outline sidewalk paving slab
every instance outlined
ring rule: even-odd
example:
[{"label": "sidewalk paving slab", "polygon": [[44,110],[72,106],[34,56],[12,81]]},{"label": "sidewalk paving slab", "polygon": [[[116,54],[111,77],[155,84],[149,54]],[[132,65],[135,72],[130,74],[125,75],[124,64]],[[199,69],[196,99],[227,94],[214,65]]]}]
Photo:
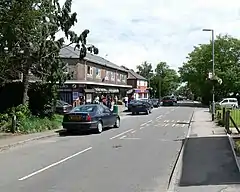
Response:
[{"label": "sidewalk paving slab", "polygon": [[22,135],[18,135],[10,134],[0,133],[0,151],[2,151],[18,145],[24,144],[32,141],[46,138],[51,137],[58,135],[58,131],[61,129],[54,129],[56,130],[44,131],[46,132],[37,133]]},{"label": "sidewalk paving slab", "polygon": [[240,191],[240,174],[237,167],[228,137],[227,136],[223,127],[218,127],[215,123],[211,121],[211,115],[207,109],[200,108],[202,109],[196,109],[190,126],[190,131],[189,136],[184,147],[178,164],[175,172],[175,181],[173,181],[174,185],[169,191],[186,192],[195,192],[206,191],[211,192],[226,191]]}]

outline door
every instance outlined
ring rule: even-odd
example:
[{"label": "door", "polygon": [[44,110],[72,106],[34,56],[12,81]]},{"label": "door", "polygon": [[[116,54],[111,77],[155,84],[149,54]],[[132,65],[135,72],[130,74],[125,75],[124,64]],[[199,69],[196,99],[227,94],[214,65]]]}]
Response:
[{"label": "door", "polygon": [[115,121],[115,117],[112,112],[109,108],[103,105],[104,111],[104,117],[106,121],[106,126],[110,126],[114,125]]}]

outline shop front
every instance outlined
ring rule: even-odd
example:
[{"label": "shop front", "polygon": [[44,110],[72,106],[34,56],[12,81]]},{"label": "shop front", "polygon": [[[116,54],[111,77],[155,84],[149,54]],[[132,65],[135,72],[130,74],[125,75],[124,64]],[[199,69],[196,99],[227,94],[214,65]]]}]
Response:
[{"label": "shop front", "polygon": [[134,100],[143,99],[148,99],[149,97],[149,90],[145,89],[144,90],[140,89],[132,89],[128,91],[127,90],[127,94],[130,100],[131,99],[136,99]]}]

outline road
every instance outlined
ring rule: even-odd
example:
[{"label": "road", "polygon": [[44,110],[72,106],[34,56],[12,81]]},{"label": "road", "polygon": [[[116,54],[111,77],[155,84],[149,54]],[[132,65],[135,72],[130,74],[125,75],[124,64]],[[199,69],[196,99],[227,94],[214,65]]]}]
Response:
[{"label": "road", "polygon": [[178,154],[182,144],[181,139],[183,139],[187,133],[188,129],[188,123],[192,115],[194,108],[186,107],[163,107],[153,110],[151,115],[127,115],[121,118],[121,128],[106,130],[102,134],[82,135],[77,135],[61,137],[55,137],[32,142],[0,153],[0,168],[1,172],[0,185],[1,192],[68,192],[103,192],[107,191],[122,192],[157,191],[166,191],[168,181]]}]

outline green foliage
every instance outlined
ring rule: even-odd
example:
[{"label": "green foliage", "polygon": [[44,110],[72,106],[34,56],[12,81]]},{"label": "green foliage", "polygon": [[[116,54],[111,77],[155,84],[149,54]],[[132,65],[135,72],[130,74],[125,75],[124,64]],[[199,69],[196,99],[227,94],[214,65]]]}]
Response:
[{"label": "green foliage", "polygon": [[9,132],[10,132],[11,128],[11,120],[14,113],[16,116],[18,133],[24,134],[31,133],[40,132],[48,130],[56,129],[60,128],[63,116],[59,115],[52,115],[50,118],[46,117],[40,118],[39,116],[35,116],[31,115],[29,108],[25,105],[20,105],[18,106],[10,109],[4,114],[0,114],[0,131]]},{"label": "green foliage", "polygon": [[147,62],[148,61],[144,61],[142,64],[137,66],[137,73],[145,78],[149,80],[153,75],[153,69],[152,64]]},{"label": "green foliage", "polygon": [[[28,98],[29,83],[30,77],[29,71],[38,79],[47,84],[43,92],[49,94],[47,95],[41,94],[45,101],[41,102],[43,106],[42,107],[38,106],[37,110],[42,109],[41,115],[45,112],[46,105],[50,105],[53,112],[54,101],[56,93],[56,83],[62,84],[69,78],[69,74],[65,73],[66,63],[64,63],[60,57],[60,49],[67,46],[74,44],[81,54],[79,59],[83,59],[88,51],[95,54],[98,54],[98,49],[93,45],[87,45],[87,37],[90,31],[86,28],[82,33],[78,34],[70,29],[77,23],[77,14],[71,12],[72,0],[66,0],[62,7],[60,5],[58,0],[25,0],[20,2],[17,0],[1,0],[0,5],[0,81],[0,85],[12,80],[20,79],[20,74],[22,74],[23,88],[23,92],[22,103],[26,105]],[[57,39],[56,34],[61,34],[58,32],[63,32],[64,36]],[[63,44],[67,38],[71,42],[67,45]],[[43,89],[39,87],[38,93]]]},{"label": "green foliage", "polygon": [[207,104],[211,101],[212,89],[213,82],[215,86],[216,101],[224,97],[227,97],[229,93],[238,93],[240,89],[240,81],[239,77],[240,73],[239,59],[240,49],[240,40],[239,40],[228,35],[220,36],[222,35],[216,37],[215,44],[215,75],[212,79],[222,79],[222,84],[220,84],[216,81],[212,81],[208,79],[208,73],[212,71],[212,43],[204,44],[194,47],[194,49],[187,57],[188,61],[179,68],[179,72],[181,76],[181,82],[188,82],[188,85],[193,94],[199,97],[202,97],[204,103]]},{"label": "green foliage", "polygon": [[137,67],[138,73],[147,79],[150,83],[150,87],[152,88],[150,91],[151,95],[156,97],[160,97],[159,96],[160,93],[162,97],[163,96],[174,93],[177,88],[178,88],[180,81],[179,82],[179,77],[176,71],[175,70],[170,68],[169,65],[168,66],[166,62],[161,62],[158,64],[157,65],[155,71],[153,71],[152,64],[145,61],[145,62],[138,66]]},{"label": "green foliage", "polygon": [[54,117],[50,119],[46,117],[45,118],[41,118],[34,116],[29,116],[31,117],[27,118],[23,121],[21,121],[18,129],[20,133],[26,134],[39,132],[56,129],[59,129],[61,125],[61,122],[62,118],[58,116]]}]

